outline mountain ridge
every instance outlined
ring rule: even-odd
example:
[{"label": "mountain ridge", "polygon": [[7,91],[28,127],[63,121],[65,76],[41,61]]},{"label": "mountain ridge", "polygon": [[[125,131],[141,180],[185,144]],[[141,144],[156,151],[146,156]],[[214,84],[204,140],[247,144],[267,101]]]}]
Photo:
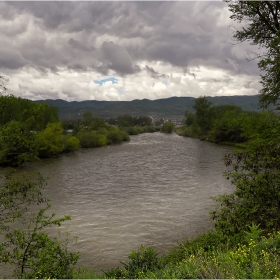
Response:
[{"label": "mountain ridge", "polygon": [[[172,97],[154,100],[144,99],[137,99],[130,101],[103,101],[95,100],[73,101],[67,101],[60,99],[52,100],[54,99],[39,100],[33,102],[40,103],[46,103],[51,106],[59,107],[59,116],[61,120],[74,119],[81,118],[86,111],[90,111],[93,115],[105,118],[117,117],[118,115],[129,114],[133,116],[150,116],[154,118],[175,119],[182,119],[186,110],[194,111],[192,107],[195,99],[194,97],[178,97],[174,96]],[[205,97],[215,105],[231,104],[233,105],[240,106],[243,110],[252,111],[260,111],[259,106],[259,95],[254,95],[250,96],[246,95],[242,96],[237,95],[233,96],[223,96]]]}]

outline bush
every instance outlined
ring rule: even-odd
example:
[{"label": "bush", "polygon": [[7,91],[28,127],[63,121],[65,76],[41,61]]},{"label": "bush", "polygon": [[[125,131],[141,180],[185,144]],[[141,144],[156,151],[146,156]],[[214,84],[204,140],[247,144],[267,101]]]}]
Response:
[{"label": "bush", "polygon": [[0,165],[19,166],[23,165],[24,163],[32,161],[38,159],[38,148],[35,142],[35,134],[30,131],[30,126],[25,123],[21,123],[16,121],[11,121],[6,124],[0,128]]},{"label": "bush", "polygon": [[79,140],[80,142],[80,146],[83,148],[92,148],[97,146],[97,136],[96,132],[89,131],[83,130],[82,130],[78,132],[76,136]]},{"label": "bush", "polygon": [[172,122],[170,121],[169,121],[165,123],[164,124],[161,129],[160,131],[166,133],[172,133],[174,129],[174,126]]},{"label": "bush", "polygon": [[129,254],[128,259],[129,257],[130,261],[126,263],[122,263],[124,266],[124,268],[118,268],[112,269],[107,272],[105,272],[105,275],[110,278],[125,278],[136,279],[142,278],[142,277],[147,271],[152,270],[159,269],[160,265],[157,252],[151,247],[149,247],[145,248],[144,246],[140,246],[137,251],[133,251]]},{"label": "bush", "polygon": [[219,196],[215,199],[218,203],[217,208],[211,214],[212,218],[215,222],[216,229],[221,231],[228,236],[243,231],[252,222],[259,225],[263,229],[269,232],[274,229],[280,230],[280,223],[279,219],[280,215],[280,151],[279,147],[280,137],[280,118],[269,113],[262,115],[254,129],[254,134],[252,133],[245,149],[236,150],[232,153],[225,156],[225,164],[233,168],[224,174],[236,186],[236,190],[232,194]]},{"label": "bush", "polygon": [[115,127],[111,127],[109,131],[108,130],[107,140],[107,144],[121,143],[123,141],[128,141],[129,139],[129,134],[128,136],[127,132],[121,130]]},{"label": "bush", "polygon": [[63,152],[67,153],[76,151],[77,150],[78,150],[80,143],[79,139],[74,136],[70,136],[72,137],[66,137],[65,139],[65,143]]},{"label": "bush", "polygon": [[38,148],[40,158],[41,157],[49,157],[54,156],[60,154],[63,150],[64,146],[63,139],[62,131],[63,132],[62,124],[59,122],[55,123],[49,123],[46,128],[46,129],[36,135],[36,141]]}]

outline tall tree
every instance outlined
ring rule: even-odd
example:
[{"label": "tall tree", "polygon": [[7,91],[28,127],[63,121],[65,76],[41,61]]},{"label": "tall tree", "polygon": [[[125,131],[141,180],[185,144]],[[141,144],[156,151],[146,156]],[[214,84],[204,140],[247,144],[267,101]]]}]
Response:
[{"label": "tall tree", "polygon": [[210,108],[212,103],[204,96],[205,97],[200,97],[195,99],[195,103],[192,107],[196,110],[195,115],[197,124],[198,124],[202,131],[202,133],[208,133],[206,132],[210,129],[211,123]]},{"label": "tall tree", "polygon": [[248,40],[253,44],[265,49],[263,53],[256,54],[255,58],[259,58],[258,67],[265,73],[260,77],[262,78],[261,82],[263,86],[260,101],[262,107],[266,108],[268,105],[273,104],[280,109],[280,84],[279,80],[280,72],[280,1],[242,1],[229,1],[229,9],[232,13],[231,18],[238,22],[242,22],[242,27],[234,33],[234,38],[241,42]]},{"label": "tall tree", "polygon": [[27,162],[37,159],[38,154],[38,150],[35,141],[35,134],[30,131],[30,127],[29,122],[23,123],[12,120],[5,125],[0,127],[0,165],[20,166]]}]

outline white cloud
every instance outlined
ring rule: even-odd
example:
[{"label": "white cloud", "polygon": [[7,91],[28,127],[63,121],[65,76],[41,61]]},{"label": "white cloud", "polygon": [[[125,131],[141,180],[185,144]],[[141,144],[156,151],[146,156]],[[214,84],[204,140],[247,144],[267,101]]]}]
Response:
[{"label": "white cloud", "polygon": [[[47,2],[43,3],[29,2],[24,4],[0,2],[0,33],[1,37],[0,56],[0,74],[8,78],[8,93],[32,99],[54,99],[61,98],[69,101],[94,99],[99,100],[112,100],[155,99],[173,96],[190,96],[197,97],[203,95],[209,96],[220,95],[257,94],[260,87],[256,61],[246,62],[246,55],[255,49],[249,43],[233,45],[228,27],[232,22],[226,3],[220,2],[155,2],[109,2]],[[105,82],[102,86],[93,82],[100,77],[117,77],[119,83]]]}]

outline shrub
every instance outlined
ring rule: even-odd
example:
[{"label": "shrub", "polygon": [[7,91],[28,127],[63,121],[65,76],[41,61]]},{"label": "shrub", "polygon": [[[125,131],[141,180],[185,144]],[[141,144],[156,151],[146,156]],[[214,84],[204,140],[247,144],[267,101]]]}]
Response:
[{"label": "shrub", "polygon": [[78,150],[80,143],[79,139],[74,136],[70,136],[72,137],[66,137],[65,140],[65,144],[63,152],[69,153],[67,152],[73,152],[77,150]]}]

